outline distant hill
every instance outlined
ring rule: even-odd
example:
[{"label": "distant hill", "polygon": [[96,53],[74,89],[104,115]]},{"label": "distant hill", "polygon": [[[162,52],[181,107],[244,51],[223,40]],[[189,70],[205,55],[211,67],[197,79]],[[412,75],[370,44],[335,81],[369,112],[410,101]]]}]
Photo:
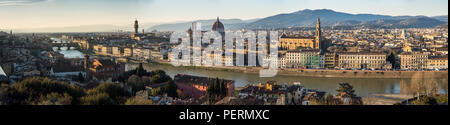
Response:
[{"label": "distant hill", "polygon": [[369,21],[383,19],[394,19],[394,17],[382,15],[362,14],[351,14],[333,11],[328,9],[312,10],[308,9],[292,13],[275,15],[276,16],[272,16],[247,24],[245,28],[255,29],[253,28],[275,28],[298,27],[304,27],[315,26],[316,24],[317,17],[320,17],[322,25],[326,26],[330,26],[342,21],[347,21],[343,23],[350,24],[355,23],[355,21]]},{"label": "distant hill", "polygon": [[423,16],[389,16],[385,15],[363,14],[351,14],[333,11],[328,9],[312,10],[308,9],[292,13],[275,15],[244,25],[243,28],[254,29],[286,28],[291,27],[311,27],[316,25],[317,17],[320,17],[322,26],[365,26],[375,28],[379,27],[396,28],[426,28],[438,26],[444,24],[445,16],[432,18]]},{"label": "distant hill", "polygon": [[[370,14],[353,14],[338,12],[328,9],[321,9],[315,10],[305,9],[297,12],[280,14],[259,19],[244,20],[238,19],[220,19],[225,26],[226,29],[271,29],[295,27],[314,27],[316,24],[317,17],[320,17],[322,26],[337,26],[352,27],[375,28],[420,28],[443,27],[448,27],[448,15],[431,17],[421,16],[394,16]],[[94,25],[80,26],[45,28],[23,29],[14,29],[14,32],[114,32],[119,30],[128,31],[133,31],[133,23],[128,25],[119,26],[111,25]],[[211,19],[207,20],[200,20],[166,24],[160,23],[143,23],[139,25],[147,31],[157,30],[160,31],[186,31],[192,24],[192,22],[201,22],[203,30],[209,30],[216,19]]]},{"label": "distant hill", "polygon": [[[295,27],[314,27],[316,24],[317,17],[320,17],[322,26],[358,26],[368,28],[428,28],[445,25],[448,20],[448,16],[427,17],[423,16],[394,16],[370,14],[353,14],[338,12],[328,9],[322,9],[314,10],[307,9],[291,13],[280,14],[260,19],[256,19],[244,21],[239,19],[235,19],[221,20],[224,24],[226,29],[271,29]],[[157,25],[149,29],[165,30],[172,31],[184,31],[188,29],[191,25],[192,22],[188,22],[169,24]],[[214,19],[210,20],[200,20],[195,22],[201,22],[204,30],[209,30],[211,25],[217,20]]]},{"label": "distant hill", "polygon": [[[20,29],[15,29],[12,31],[17,32],[116,32],[120,30],[125,31],[132,31],[133,29],[133,25],[131,24],[129,25],[84,25],[79,26],[61,27],[46,27],[40,28]],[[139,25],[142,27],[150,27],[155,25],[158,23],[143,23]]]},{"label": "distant hill", "polygon": [[431,18],[433,18],[444,22],[448,22],[448,15],[443,15],[445,16],[436,16]]},{"label": "distant hill", "polygon": [[[177,23],[167,24],[163,24],[154,26],[150,28],[147,29],[149,30],[168,31],[185,31],[191,27],[193,22],[197,22],[201,23],[202,27],[202,29],[207,30],[211,29],[213,23],[216,22],[217,19],[211,19],[209,20],[201,20],[186,22]],[[234,27],[238,25],[243,24],[249,23],[254,21],[258,19],[247,20],[235,19],[220,19],[220,20],[225,26],[226,27]],[[239,25],[238,27],[240,27]]]},{"label": "distant hill", "polygon": [[444,25],[447,22],[440,21],[436,19],[425,17],[409,17],[411,18],[401,19],[383,19],[371,21],[353,21],[355,20],[349,21],[345,21],[337,22],[332,26],[353,26],[369,28],[430,28]]}]

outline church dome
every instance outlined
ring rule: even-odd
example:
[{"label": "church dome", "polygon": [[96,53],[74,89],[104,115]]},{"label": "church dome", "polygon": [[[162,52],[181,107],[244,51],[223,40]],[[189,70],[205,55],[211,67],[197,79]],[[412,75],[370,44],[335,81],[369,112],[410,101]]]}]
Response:
[{"label": "church dome", "polygon": [[225,29],[223,24],[224,23],[220,22],[219,17],[218,17],[216,22],[213,24],[212,29],[214,31],[224,32],[224,28]]},{"label": "church dome", "polygon": [[186,32],[186,33],[190,34],[194,33],[193,32],[192,28],[189,28]]}]

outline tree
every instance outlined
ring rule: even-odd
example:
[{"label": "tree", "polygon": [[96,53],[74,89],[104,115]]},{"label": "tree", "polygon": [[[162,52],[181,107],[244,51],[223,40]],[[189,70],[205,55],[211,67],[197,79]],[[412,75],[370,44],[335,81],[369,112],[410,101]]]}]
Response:
[{"label": "tree", "polygon": [[431,96],[426,96],[422,98],[414,101],[411,103],[414,105],[438,105],[438,103],[436,99],[437,98],[429,97]]},{"label": "tree", "polygon": [[353,93],[355,93],[355,90],[353,90],[353,86],[348,83],[339,83],[339,88],[335,91],[339,92],[338,96],[348,96],[352,97],[357,96]]},{"label": "tree", "polygon": [[144,82],[143,81],[140,77],[136,75],[131,75],[133,76],[129,77],[128,82],[127,82],[130,87],[131,87],[132,91],[132,93],[142,90],[146,89],[145,88]]},{"label": "tree", "polygon": [[392,65],[393,69],[396,69],[397,67],[396,57],[393,52],[387,57],[387,62],[390,62]]},{"label": "tree", "polygon": [[84,82],[84,78],[81,72],[78,74],[77,80],[78,82],[83,83]]},{"label": "tree", "polygon": [[56,93],[62,95],[66,93],[70,96],[72,97],[72,99],[71,103],[74,105],[79,104],[79,98],[85,95],[85,90],[78,86],[72,86],[66,83],[48,79],[49,78],[41,78],[37,77],[35,78],[28,78],[24,80],[9,87],[8,93],[8,97],[12,100],[9,101],[13,104],[26,105],[36,104],[34,103],[39,102],[39,100],[42,96],[45,97],[49,94]]},{"label": "tree", "polygon": [[323,98],[312,98],[310,101],[309,105],[340,105],[342,104],[341,100],[335,98],[332,94],[329,94]]},{"label": "tree", "polygon": [[0,105],[4,105],[9,104],[9,97],[8,93],[10,88],[7,84],[0,84]]},{"label": "tree", "polygon": [[72,102],[72,98],[69,94],[65,93],[63,94],[55,93],[51,93],[44,97],[44,95],[38,103],[37,101],[37,105],[70,105],[72,104],[71,100]]},{"label": "tree", "polygon": [[81,98],[83,106],[84,105],[112,105],[117,104],[117,102],[116,104],[112,98],[110,98],[110,96],[106,93],[98,93],[96,94],[92,94]]},{"label": "tree", "polygon": [[178,89],[176,84],[171,80],[168,82],[167,91],[167,95],[170,97],[178,97],[177,89]]},{"label": "tree", "polygon": [[436,80],[437,79],[431,79],[434,78],[434,73],[425,74],[424,72],[418,72],[412,75],[411,82],[409,90],[410,95],[411,94],[415,94],[419,101],[421,96],[426,95],[431,96],[435,94],[439,94],[440,93],[440,89],[439,85]]},{"label": "tree", "polygon": [[207,97],[210,103],[212,103],[223,98],[227,96],[227,89],[225,81],[221,80],[218,79],[220,78],[216,78],[215,82],[208,87],[207,92]]},{"label": "tree", "polygon": [[152,101],[147,99],[136,98],[135,96],[135,98],[131,98],[126,101],[125,104],[126,105],[154,105],[156,104]]},{"label": "tree", "polygon": [[126,100],[126,99],[130,97],[131,95],[126,89],[120,86],[110,82],[105,82],[107,83],[102,83],[97,87],[92,89],[87,92],[88,96],[89,98],[89,96],[97,98],[101,95],[102,98],[100,99],[104,99],[106,97],[102,95],[100,94],[107,94],[109,99],[110,98],[113,102],[113,104],[120,105],[118,104],[123,104]]},{"label": "tree", "polygon": [[343,52],[347,52],[348,51],[346,47],[343,47],[342,50]]},{"label": "tree", "polygon": [[147,71],[143,68],[143,64],[141,63],[139,63],[139,65],[136,70],[136,76],[137,74],[140,78],[141,77],[145,74],[146,74]]}]

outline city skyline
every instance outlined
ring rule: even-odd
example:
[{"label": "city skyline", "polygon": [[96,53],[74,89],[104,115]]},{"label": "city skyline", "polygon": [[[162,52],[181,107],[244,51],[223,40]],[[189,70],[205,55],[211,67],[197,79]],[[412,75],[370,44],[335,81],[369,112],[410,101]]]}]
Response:
[{"label": "city skyline", "polygon": [[[141,22],[150,25],[169,23],[190,21],[214,18],[218,16],[225,19],[242,19],[246,20],[251,19],[262,18],[283,13],[289,13],[306,9],[331,9],[336,11],[354,14],[375,14],[395,16],[417,16],[421,15],[426,16],[433,16],[448,15],[448,0],[433,0],[429,1],[411,0],[399,0],[395,1],[379,0],[368,0],[363,2],[351,0],[339,1],[322,0],[318,1],[304,0],[249,0],[238,2],[235,0],[217,0],[213,1],[199,0],[192,1],[174,0],[125,0],[118,0],[112,1],[100,0],[96,1],[76,0],[0,0],[0,16],[5,18],[0,23],[0,29],[22,29],[45,28],[70,27],[77,26],[102,25],[113,25],[118,27],[131,25],[133,20],[137,19]],[[230,5],[234,9],[226,9]],[[169,3],[181,3],[175,5]]]}]

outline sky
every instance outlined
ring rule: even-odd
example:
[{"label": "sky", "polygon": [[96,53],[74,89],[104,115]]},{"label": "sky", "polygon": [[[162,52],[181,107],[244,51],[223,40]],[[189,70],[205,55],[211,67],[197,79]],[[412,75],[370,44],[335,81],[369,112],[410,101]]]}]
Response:
[{"label": "sky", "polygon": [[192,21],[202,19],[214,19],[218,17],[229,19],[233,18],[246,19],[262,18],[282,13],[289,13],[305,9],[330,9],[341,12],[356,14],[366,13],[399,16],[405,15],[414,16],[418,15],[433,16],[448,15],[448,0],[0,0],[0,29],[19,29],[34,28],[57,27],[83,26],[90,25],[131,25],[135,19],[148,23],[166,23],[184,21]]}]

